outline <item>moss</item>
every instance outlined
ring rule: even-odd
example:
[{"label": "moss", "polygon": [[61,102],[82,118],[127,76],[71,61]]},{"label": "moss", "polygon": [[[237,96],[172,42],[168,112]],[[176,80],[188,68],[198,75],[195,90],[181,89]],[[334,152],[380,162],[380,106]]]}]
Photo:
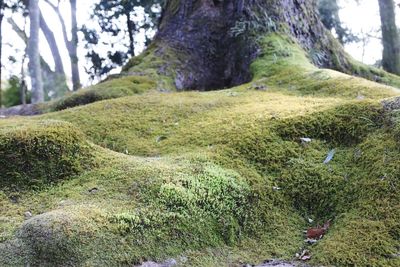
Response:
[{"label": "moss", "polygon": [[155,82],[145,77],[135,76],[130,76],[117,79],[113,80],[104,82],[94,86],[84,89],[58,100],[50,106],[50,110],[62,110],[64,109],[87,104],[102,100],[115,98],[122,97],[145,92],[156,88]]},{"label": "moss", "polygon": [[383,112],[383,107],[378,103],[365,101],[363,102],[355,102],[336,107],[327,111],[317,112],[310,116],[304,117],[289,118],[278,124],[276,130],[282,138],[293,140],[297,140],[302,137],[316,138],[325,140],[335,144],[344,145],[360,142],[368,133],[383,126],[385,119]]},{"label": "moss", "polygon": [[342,191],[344,187],[344,179],[340,172],[322,163],[323,158],[319,158],[310,160],[308,158],[305,160],[300,159],[296,160],[292,160],[287,168],[283,172],[277,184],[283,189],[288,198],[293,201],[293,206],[302,214],[320,220],[328,219],[336,213],[336,208],[338,204],[338,200],[342,195]]},{"label": "moss", "polygon": [[369,80],[378,82],[384,84],[396,87],[396,88],[400,88],[400,81],[398,76],[387,72],[381,69],[375,68],[376,67],[366,65],[354,60],[355,59],[350,60],[352,71],[351,75],[352,74],[358,76],[363,77]]},{"label": "moss", "polygon": [[[212,148],[228,143],[231,138],[241,139],[241,135],[245,135],[244,129],[249,132],[257,131],[257,125],[275,118],[292,116],[293,112],[300,114],[308,114],[318,109],[323,110],[341,102],[342,100],[327,98],[299,98],[278,93],[260,92],[239,89],[215,92],[199,93],[190,92],[161,94],[155,93],[98,103],[57,113],[44,115],[40,118],[65,120],[79,126],[82,131],[93,141],[97,144],[119,152],[138,155],[153,156],[202,149]],[[113,113],[112,118],[107,114]]]},{"label": "moss", "polygon": [[[278,86],[280,90],[285,89],[294,94],[343,97],[348,98],[372,98],[393,96],[397,94],[397,90],[384,85],[380,85],[363,79],[326,69],[319,69],[313,65],[307,55],[293,39],[276,34],[269,34],[259,42],[262,49],[260,56],[252,63],[251,68],[253,75],[253,81],[259,84],[264,84],[270,86]],[[399,85],[399,79],[393,75],[387,73],[355,62],[353,61],[355,66],[369,70],[376,73],[368,75],[374,81],[378,81],[395,86]],[[380,80],[374,77],[379,74],[382,78]]]},{"label": "moss", "polygon": [[339,266],[398,266],[400,261],[392,256],[397,253],[396,247],[399,243],[389,233],[383,222],[370,220],[349,215],[338,222],[327,238],[317,245],[314,262],[318,262],[319,264]]},{"label": "moss", "polygon": [[[219,246],[234,245],[245,238],[254,234],[256,227],[262,229],[263,235],[256,238],[265,243],[266,251],[288,257],[286,249],[281,244],[290,247],[293,252],[299,240],[297,228],[299,218],[295,216],[288,221],[293,211],[278,209],[270,205],[265,206],[263,211],[254,213],[254,205],[258,202],[246,181],[235,172],[214,165],[204,158],[188,160],[177,159],[161,160],[146,160],[119,156],[98,170],[84,174],[80,180],[66,181],[61,188],[53,188],[38,195],[28,195],[19,200],[20,206],[34,207],[39,203],[38,210],[30,210],[35,214],[41,210],[48,210],[50,205],[52,210],[26,221],[19,230],[17,236],[25,246],[19,259],[32,264],[45,265],[59,264],[64,265],[88,264],[105,265],[131,265],[147,258],[160,260],[166,257],[179,255],[189,250],[195,251],[208,247],[214,248]],[[87,189],[92,187],[94,182],[98,193],[87,193]],[[61,204],[60,200],[73,198],[74,202],[67,204]],[[9,262],[0,256],[0,263],[5,264]],[[283,230],[288,228],[294,230],[288,234]],[[268,241],[272,236],[277,239],[272,242]],[[278,226],[270,227],[273,223],[279,222]],[[7,253],[0,248],[0,255]],[[5,200],[2,204],[8,205]]]},{"label": "moss", "polygon": [[185,58],[185,54],[182,50],[178,53],[160,40],[155,40],[142,54],[129,60],[129,62],[122,68],[122,73],[128,75],[138,75],[148,77],[156,83],[156,89],[163,91],[175,91],[175,82],[176,68],[179,62]]},{"label": "moss", "polygon": [[[311,248],[313,264],[366,266],[398,266],[398,241],[400,235],[398,181],[399,130],[396,112],[386,115],[378,100],[397,93],[392,88],[313,67],[294,42],[274,35],[265,38],[265,54],[253,64],[254,82],[227,90],[212,92],[151,92],[102,101],[26,119],[12,118],[0,122],[0,144],[23,144],[5,149],[4,156],[16,155],[22,158],[13,165],[4,162],[2,166],[22,175],[21,185],[41,190],[6,191],[0,193],[0,266],[20,265],[29,262],[33,265],[130,266],[148,259],[159,261],[172,257],[186,259],[183,266],[211,266],[255,264],[269,258],[291,259],[304,245],[303,231],[307,226],[307,218],[313,218],[316,224],[332,218],[333,226],[323,240]],[[322,163],[331,149],[337,149],[330,163]],[[130,84],[125,78],[102,84],[113,88],[119,81]],[[125,71],[137,72],[141,64],[139,60]],[[24,215],[29,210],[35,217],[25,221]],[[33,162],[18,165],[29,157]],[[31,180],[37,173],[43,180]],[[301,142],[304,137],[312,138],[311,142]],[[360,95],[370,100],[354,99]],[[56,156],[42,160],[49,153]]]},{"label": "moss", "polygon": [[0,183],[2,187],[14,190],[39,187],[57,182],[68,178],[83,171],[90,161],[91,154],[89,145],[86,141],[84,135],[72,125],[64,122],[50,121],[44,121],[32,122],[24,120],[1,122],[2,127],[0,133],[0,165],[1,169],[0,178]]},{"label": "moss", "polygon": [[[17,236],[23,242],[27,261],[34,265],[48,266],[61,265],[70,265],[83,264],[85,255],[84,247],[93,248],[94,234],[96,230],[100,230],[102,214],[93,207],[77,208],[66,210],[56,210],[35,217],[25,222],[21,227]],[[91,243],[86,243],[91,239]]]},{"label": "moss", "polygon": [[[156,135],[145,136],[141,139],[124,136],[147,154],[156,149],[163,155],[181,155],[162,158],[135,158],[96,148],[97,168],[36,195],[27,193],[19,196],[18,210],[9,209],[11,204],[8,198],[1,198],[2,214],[20,221],[24,210],[30,209],[34,214],[46,213],[25,223],[19,235],[27,247],[22,250],[30,252],[22,258],[47,263],[101,265],[129,265],[148,259],[161,260],[171,256],[186,255],[188,266],[211,266],[223,262],[232,252],[236,256],[230,259],[232,265],[245,260],[256,262],[269,257],[290,258],[302,244],[302,231],[305,227],[303,217],[311,217],[320,222],[333,217],[336,229],[348,229],[339,225],[350,221],[341,217],[350,210],[357,214],[361,230],[371,226],[363,220],[377,221],[377,228],[372,224],[373,235],[382,229],[386,231],[380,243],[372,244],[377,249],[363,250],[364,242],[360,242],[351,250],[351,240],[343,240],[343,246],[329,245],[330,236],[335,236],[335,229],[312,251],[317,263],[340,263],[361,264],[360,255],[369,255],[383,265],[387,262],[384,255],[394,252],[394,241],[399,232],[394,208],[399,202],[389,190],[391,182],[385,187],[370,186],[372,181],[366,173],[376,169],[377,175],[386,170],[386,165],[372,166],[373,162],[382,162],[377,156],[385,154],[375,149],[395,148],[396,140],[381,135],[391,136],[394,127],[385,129],[381,108],[374,102],[350,102],[329,108],[323,100],[309,105],[292,105],[271,117],[269,108],[275,108],[273,99],[304,102],[304,98],[261,92],[244,92],[239,89],[236,96],[230,96],[231,91],[199,94],[195,93],[173,94],[158,98],[154,95],[135,96],[47,115],[68,121],[92,111],[93,124],[84,124],[82,118],[77,119],[86,131],[94,133],[103,127],[99,120],[105,104],[111,107],[115,116],[122,110],[132,110],[128,104],[135,108],[137,117],[130,118],[123,112],[115,127],[135,129],[129,124],[138,119],[138,125],[154,120],[155,124],[179,126],[162,141],[155,140]],[[7,240],[18,224],[3,221],[3,236]],[[340,146],[332,161],[327,165],[322,163],[329,149]],[[302,144],[298,138],[310,136],[314,139],[310,144]],[[335,254],[347,250],[346,260],[338,261]],[[359,147],[363,150],[362,160],[353,156]],[[55,239],[45,238],[52,229],[58,233],[50,235]],[[389,193],[377,198],[379,192],[385,189]],[[374,214],[381,214],[379,218],[370,218],[372,210]],[[380,139],[388,141],[382,146],[377,145]],[[304,112],[303,116],[292,116],[293,112],[300,113]],[[106,140],[89,134],[96,141]],[[256,105],[255,100],[270,105]],[[246,102],[252,103],[250,109],[246,110]],[[396,157],[395,150],[389,154]],[[151,147],[143,146],[144,141]],[[45,255],[40,251],[50,251]],[[357,234],[352,230],[348,234]]]}]

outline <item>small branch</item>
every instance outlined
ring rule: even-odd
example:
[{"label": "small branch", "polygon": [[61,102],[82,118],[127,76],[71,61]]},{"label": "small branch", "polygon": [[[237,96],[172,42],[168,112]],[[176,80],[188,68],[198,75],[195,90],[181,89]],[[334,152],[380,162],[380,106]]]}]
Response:
[{"label": "small branch", "polygon": [[24,42],[26,45],[28,42],[28,38],[24,30],[22,30],[12,18],[13,17],[9,17],[8,19],[7,17],[7,21],[12,27],[12,28],[17,34]]}]

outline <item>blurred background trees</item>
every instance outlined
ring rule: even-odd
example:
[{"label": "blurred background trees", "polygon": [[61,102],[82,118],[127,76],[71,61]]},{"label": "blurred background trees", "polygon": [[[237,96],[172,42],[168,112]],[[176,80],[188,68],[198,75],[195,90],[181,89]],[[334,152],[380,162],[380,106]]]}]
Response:
[{"label": "blurred background trees", "polygon": [[396,25],[395,4],[393,0],[378,0],[379,4],[380,16],[381,20],[382,42],[383,46],[382,67],[387,71],[395,74],[400,75],[400,42],[399,31]]},{"label": "blurred background trees", "polygon": [[[86,56],[91,64],[86,70],[92,79],[99,77],[103,77],[113,69],[121,66],[126,62],[128,58],[137,55],[144,47],[148,45],[155,33],[158,19],[161,14],[162,4],[162,0],[143,0],[139,1],[125,0],[99,0],[93,4],[93,11],[90,18],[97,23],[91,27],[83,26],[81,30],[84,35],[85,48],[88,50]],[[107,46],[107,51],[98,48],[99,42]],[[140,35],[140,40],[136,37]]]}]

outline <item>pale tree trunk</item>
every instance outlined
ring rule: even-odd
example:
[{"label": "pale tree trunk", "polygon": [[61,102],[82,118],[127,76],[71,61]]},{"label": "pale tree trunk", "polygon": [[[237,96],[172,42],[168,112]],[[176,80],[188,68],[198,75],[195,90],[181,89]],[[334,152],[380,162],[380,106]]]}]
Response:
[{"label": "pale tree trunk", "polygon": [[2,98],[2,25],[4,14],[4,1],[2,0],[0,2],[0,109],[2,106],[3,101]]},{"label": "pale tree trunk", "polygon": [[78,30],[76,12],[77,11],[76,0],[70,0],[71,10],[71,32],[72,40],[71,38],[69,53],[71,61],[72,77],[73,86],[73,90],[75,91],[81,88],[80,76],[79,72],[78,59],[77,51],[78,41]]},{"label": "pale tree trunk", "polygon": [[63,64],[61,56],[56,40],[55,35],[46,22],[42,14],[42,12],[40,12],[40,28],[42,31],[45,37],[50,48],[55,65],[55,71],[56,73],[65,77],[65,73]]},{"label": "pale tree trunk", "polygon": [[28,46],[29,64],[29,70],[31,79],[32,89],[32,103],[39,103],[44,102],[44,98],[43,85],[41,71],[40,59],[39,48],[39,40],[40,18],[40,13],[38,4],[38,0],[30,0],[29,6],[30,28],[30,34]]},{"label": "pale tree trunk", "polygon": [[[55,65],[55,69],[56,70],[52,71],[46,61],[40,56],[41,67],[42,73],[43,86],[44,92],[54,91],[60,93],[68,91],[68,87],[66,81],[66,77],[61,57],[55,38],[54,34],[49,27],[45,21],[42,15],[40,15],[40,26],[49,45]],[[28,41],[29,39],[25,33],[25,29],[21,29],[14,20],[13,18],[9,17],[7,20],[11,27],[28,47]],[[22,97],[24,90],[23,86],[21,86],[21,99],[26,99]],[[23,70],[23,68],[20,69]]]},{"label": "pale tree trunk", "polygon": [[76,13],[77,9],[77,0],[70,0],[71,12],[71,40],[68,39],[67,29],[65,23],[64,19],[60,11],[59,6],[55,5],[49,0],[45,0],[48,5],[54,10],[57,15],[62,27],[62,31],[65,44],[67,48],[70,60],[73,88],[74,92],[80,88],[81,88],[81,84],[79,70],[79,63],[77,54],[78,40],[78,30]]},{"label": "pale tree trunk", "polygon": [[7,21],[12,27],[12,28],[22,40],[25,44],[26,48],[23,55],[21,65],[20,92],[20,96],[21,104],[26,105],[27,103],[26,94],[27,90],[26,81],[25,68],[24,68],[27,57],[28,43],[29,39],[26,34],[26,30],[27,20],[28,19],[24,18],[24,25],[22,30],[13,19],[12,17],[8,17]]},{"label": "pale tree trunk", "polygon": [[400,39],[398,30],[396,25],[395,12],[395,5],[393,0],[379,0],[379,5],[381,21],[383,50],[382,63],[383,68],[387,71],[395,74],[400,75]]}]

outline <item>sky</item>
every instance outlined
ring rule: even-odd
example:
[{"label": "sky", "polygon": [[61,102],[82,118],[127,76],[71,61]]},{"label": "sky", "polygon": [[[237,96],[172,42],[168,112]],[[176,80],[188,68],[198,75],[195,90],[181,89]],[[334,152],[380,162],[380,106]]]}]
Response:
[{"label": "sky", "polygon": [[[340,0],[339,3],[342,8],[340,14],[341,19],[344,24],[355,33],[359,34],[364,32],[364,36],[371,32],[379,38],[379,33],[374,33],[379,29],[380,25],[378,2],[377,0],[360,0],[359,6],[355,0]],[[368,42],[364,43],[355,43],[346,45],[346,49],[352,56],[358,60],[368,64],[373,64],[381,58],[382,50],[381,41],[377,38],[369,38]],[[4,20],[3,27],[3,64],[7,64],[7,58],[11,55],[18,59],[23,57],[25,47],[17,35],[12,30],[10,25]],[[41,0],[40,7],[48,23],[54,30],[63,58],[66,73],[70,73],[70,69],[69,60],[63,39],[60,24],[49,6]],[[82,1],[78,1],[77,15],[80,26],[83,24],[87,26],[95,26],[95,23],[90,21],[90,15],[91,7],[96,0],[86,0]],[[80,69],[82,84],[88,86],[93,83],[89,78],[85,71],[86,61],[85,56],[86,52],[81,42],[78,52],[80,63]],[[42,55],[49,64],[53,66],[50,50],[45,41],[43,41],[40,47]],[[18,73],[21,68],[20,63],[15,63],[10,69],[10,65],[3,68],[3,79],[13,73]],[[69,16],[69,6],[66,1],[62,1],[61,9],[68,27],[70,25]],[[15,20],[21,27],[24,23],[22,18],[13,16]],[[101,50],[106,48],[100,44],[97,49]],[[400,15],[397,15],[398,25],[400,25]],[[42,34],[40,40],[45,40]],[[118,68],[113,72],[119,72]],[[118,42],[116,42],[115,46],[118,46]],[[124,36],[120,38],[128,38]]]},{"label": "sky", "polygon": [[[370,33],[379,38],[380,33],[376,33],[380,28],[380,21],[378,0],[360,0],[360,4],[358,5],[355,0],[341,0],[340,5],[342,8],[340,12],[340,17],[342,21],[352,32],[366,36],[367,33]],[[376,61],[381,59],[382,53],[382,49],[381,40],[377,38],[370,38],[367,43],[354,43],[346,45],[346,49],[354,58],[367,64],[374,64]],[[400,14],[397,9],[398,16],[397,17],[397,25],[400,25]]]}]

